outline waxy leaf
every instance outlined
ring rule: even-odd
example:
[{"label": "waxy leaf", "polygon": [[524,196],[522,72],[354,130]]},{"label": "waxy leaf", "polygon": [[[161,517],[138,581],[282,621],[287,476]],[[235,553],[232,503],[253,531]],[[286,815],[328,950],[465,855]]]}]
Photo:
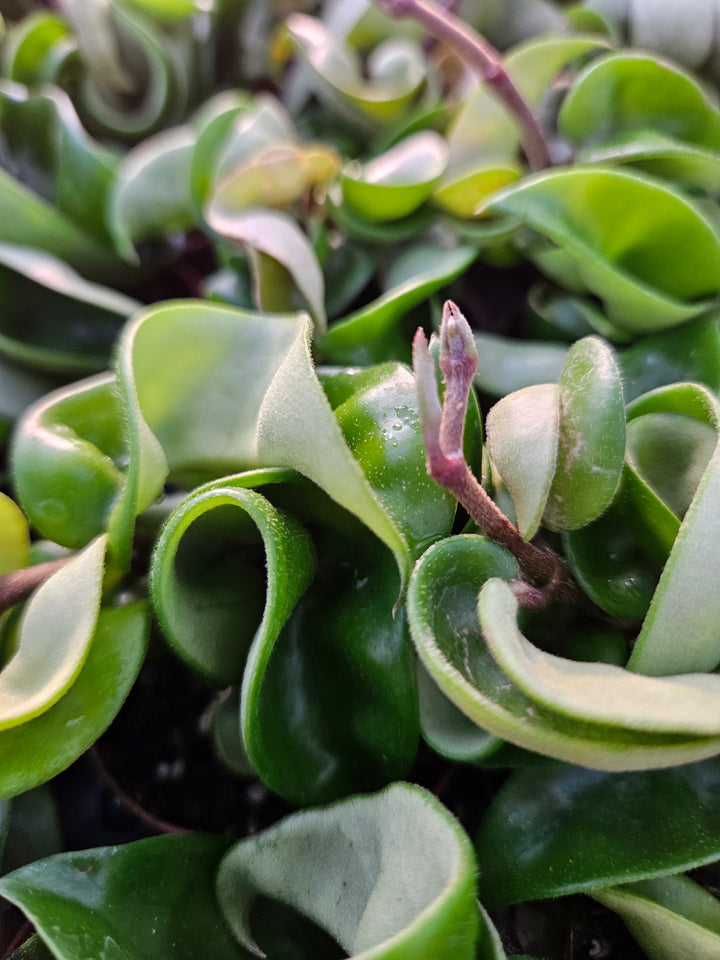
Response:
[{"label": "waxy leaf", "polygon": [[507,396],[490,409],[486,423],[487,446],[492,460],[511,496],[515,510],[517,525],[524,539],[531,540],[537,531],[550,491],[558,460],[558,444],[560,433],[560,404],[558,387],[550,383],[525,388]]},{"label": "waxy leaf", "polygon": [[369,526],[391,548],[405,572],[410,556],[403,536],[374,493],[362,469],[351,454],[312,367],[309,349],[309,320],[306,315],[271,316],[235,310],[201,302],[188,301],[151,308],[127,327],[118,349],[118,374],[130,422],[130,462],[126,489],[110,520],[111,539],[119,556],[127,561],[134,517],[156,497],[165,479],[164,458],[172,475],[189,469],[206,471],[205,476],[224,475],[233,470],[265,466],[288,466],[305,475]]},{"label": "waxy leaf", "polygon": [[720,814],[715,798],[720,782],[720,761],[714,759],[666,770],[611,774],[563,765],[519,771],[500,789],[485,817],[477,841],[480,870],[480,898],[490,907],[602,888],[621,883],[672,874],[719,859]]},{"label": "waxy leaf", "polygon": [[578,77],[563,101],[558,120],[561,132],[574,144],[606,144],[611,138],[650,131],[683,142],[715,150],[720,149],[720,114],[697,83],[685,72],[670,64],[636,52],[619,52],[597,58]]},{"label": "waxy leaf", "polygon": [[402,529],[413,556],[417,557],[434,541],[450,533],[456,509],[454,499],[428,476],[425,464],[425,451],[419,419],[414,379],[409,369],[399,364],[384,364],[369,369],[321,374],[323,384],[350,450],[361,465],[377,496]]},{"label": "waxy leaf", "polygon": [[106,544],[105,538],[99,538],[39,587],[23,610],[17,650],[0,672],[0,731],[27,721],[44,712],[60,698],[75,680],[86,658],[93,638],[100,602]]},{"label": "waxy leaf", "polygon": [[[514,160],[519,143],[519,131],[515,120],[486,84],[481,83],[474,89],[461,107],[449,128],[447,136],[450,152],[449,168],[441,186],[473,172],[490,157],[499,161],[498,166],[502,169],[509,160]],[[598,36],[549,36],[532,40],[509,51],[503,64],[525,101],[532,107],[537,106],[556,75],[568,62],[606,43]]]},{"label": "waxy leaf", "polygon": [[687,877],[676,876],[643,881],[617,888],[602,889],[591,893],[594,899],[620,915],[633,936],[642,946],[650,960],[674,960],[685,951],[698,960],[714,960],[720,949],[720,901],[704,888]]},{"label": "waxy leaf", "polygon": [[247,251],[255,276],[255,298],[259,309],[276,310],[297,308],[297,304],[277,302],[274,275],[267,278],[263,275],[263,257],[276,261],[289,275],[304,301],[313,318],[318,332],[322,333],[326,325],[323,275],[310,242],[293,218],[281,212],[261,209],[236,210],[226,208],[227,196],[218,193],[206,209],[206,216],[209,226],[222,236],[239,244]]},{"label": "waxy leaf", "polygon": [[450,955],[461,960],[474,959],[478,928],[473,859],[470,845],[458,824],[428,792],[406,784],[395,784],[378,794],[347,799],[331,807],[297,813],[259,835],[236,844],[222,862],[218,877],[218,895],[223,913],[240,943],[256,955],[264,956],[255,941],[248,921],[253,900],[261,894],[291,905],[329,932],[351,957],[384,960],[444,960]]},{"label": "waxy leaf", "polygon": [[331,180],[338,172],[340,165],[339,157],[333,149],[322,144],[301,144],[295,142],[271,147],[257,153],[218,183],[211,201],[211,210],[223,209],[227,214],[250,207],[286,207],[298,200],[311,188]]},{"label": "waxy leaf", "polygon": [[220,913],[213,891],[214,876],[228,843],[224,838],[199,833],[154,837],[125,845],[57,855],[27,866],[0,879],[2,896],[19,906],[31,920],[58,960],[92,960],[101,956],[133,960],[203,960],[209,956],[222,960],[248,960],[249,954],[235,942]]},{"label": "waxy leaf", "polygon": [[83,374],[104,369],[108,364],[111,348],[123,323],[140,306],[137,301],[110,288],[85,280],[62,260],[41,250],[0,243],[0,303],[3,309],[0,324],[0,351],[35,369]]},{"label": "waxy leaf", "polygon": [[590,524],[580,529],[563,533],[564,557],[580,587],[600,609],[617,618],[631,620],[642,620],[646,614],[659,579],[660,573],[679,526],[670,519],[670,531],[653,529],[653,540],[662,539],[662,545],[654,549],[647,530],[639,519],[635,501],[628,492],[628,476],[624,475],[617,497],[605,513]]},{"label": "waxy leaf", "polygon": [[[714,574],[720,562],[714,551],[715,539],[713,533],[717,513],[713,504],[720,478],[720,448],[717,444],[699,483],[678,533],[629,663],[628,668],[647,674],[674,674],[700,670],[713,670],[720,661],[720,641],[716,627],[718,614],[715,608]],[[720,421],[717,401],[710,392],[696,385],[686,384],[659,390],[638,399],[630,408],[633,417],[667,411],[687,414],[712,425],[716,432]],[[681,644],[676,641],[678,637],[684,638]]]},{"label": "waxy leaf", "polygon": [[25,516],[20,509],[7,495],[0,493],[0,575],[4,575],[27,565],[30,557],[30,534]]},{"label": "waxy leaf", "polygon": [[623,729],[695,736],[710,736],[720,734],[720,677],[703,673],[658,678],[639,676],[612,664],[579,662],[544,652],[525,639],[517,625],[518,604],[508,585],[495,577],[484,585],[480,593],[478,609],[483,636],[495,661],[519,689],[544,708],[583,723],[609,724]]},{"label": "waxy leaf", "polygon": [[68,547],[81,547],[106,530],[113,506],[123,487],[126,448],[112,375],[100,375],[51,393],[28,410],[18,426],[12,453],[15,482],[20,502],[34,526],[47,538]]},{"label": "waxy leaf", "polygon": [[681,381],[690,381],[702,383],[716,393],[720,392],[720,329],[715,316],[711,316],[691,321],[676,328],[644,337],[620,353],[618,360],[622,375],[625,398],[628,403],[641,395],[658,387]]},{"label": "waxy leaf", "polygon": [[409,360],[410,338],[399,331],[398,324],[413,307],[425,301],[430,295],[448,284],[467,269],[478,255],[471,246],[461,246],[450,250],[426,244],[408,248],[395,263],[389,278],[389,289],[380,297],[333,324],[317,345],[333,363],[365,365],[385,360],[389,357]]},{"label": "waxy leaf", "polygon": [[329,106],[351,122],[370,129],[395,119],[415,98],[424,82],[425,62],[421,49],[414,43],[401,39],[389,39],[374,49],[367,61],[368,80],[364,80],[357,54],[329,33],[320,20],[300,13],[294,13],[286,20],[287,36],[307,67],[311,70],[314,92]]},{"label": "waxy leaf", "polygon": [[564,344],[517,340],[486,333],[476,333],[475,338],[478,354],[478,367],[474,379],[475,387],[491,396],[500,397],[530,386],[547,384],[558,380],[567,358],[568,348]]},{"label": "waxy leaf", "polygon": [[137,676],[144,656],[149,625],[147,605],[141,602],[122,607],[101,609],[88,655],[77,677],[65,694],[44,713],[20,725],[0,732],[0,797],[10,797],[22,793],[60,773],[92,745],[115,717]]},{"label": "waxy leaf", "polygon": [[190,169],[196,140],[194,132],[189,125],[165,131],[147,139],[126,155],[118,166],[116,182],[110,196],[108,216],[117,247],[128,260],[136,259],[135,247],[140,241],[168,236],[188,229],[195,224],[195,213],[190,194]]},{"label": "waxy leaf", "polygon": [[298,806],[326,802],[360,790],[372,789],[407,775],[416,754],[418,741],[418,711],[414,660],[404,610],[395,610],[401,585],[396,563],[389,550],[355,520],[311,488],[302,496],[282,486],[264,491],[278,503],[282,503],[312,531],[318,572],[277,638],[252,645],[243,679],[240,721],[243,740],[250,759],[262,780],[274,791]]},{"label": "waxy leaf", "polygon": [[[151,568],[151,587],[154,606],[164,631],[172,646],[192,667],[222,686],[241,683],[249,649],[257,648],[254,658],[267,657],[297,600],[305,590],[314,572],[314,552],[309,537],[293,518],[275,509],[262,495],[245,487],[264,482],[264,475],[250,475],[228,478],[200,487],[173,512],[156,545]],[[266,584],[257,582],[261,574],[253,563],[259,546],[265,554]]]},{"label": "waxy leaf", "polygon": [[3,164],[23,182],[40,191],[43,198],[51,203],[64,217],[103,245],[109,245],[110,236],[105,219],[105,210],[108,193],[115,179],[116,158],[89,137],[83,128],[71,101],[64,91],[48,85],[31,91],[19,84],[0,80],[0,123],[2,127],[5,147],[10,155]]},{"label": "waxy leaf", "polygon": [[447,164],[448,148],[445,140],[433,131],[426,130],[413,134],[362,166],[355,162],[345,169],[342,179],[343,198],[352,207],[368,219],[382,221],[399,219],[411,213],[427,200]]},{"label": "waxy leaf", "polygon": [[[520,747],[549,756],[595,768],[624,770],[666,766],[711,756],[720,751],[720,736],[703,734],[681,734],[631,729],[619,714],[612,723],[592,722],[590,717],[570,719],[554,706],[549,709],[522,691],[498,665],[486,645],[487,634],[493,633],[493,644],[502,643],[517,626],[512,623],[518,605],[509,587],[501,581],[517,575],[514,561],[503,549],[479,537],[452,537],[428,549],[415,567],[408,591],[408,614],[413,640],[424,666],[445,695],[469,718],[485,730]],[[662,726],[662,709],[655,700],[644,702],[649,714]],[[477,596],[482,584],[490,580],[481,593],[482,632],[477,616]],[[699,684],[712,683],[716,678],[700,677]],[[694,711],[687,723],[694,724]]]},{"label": "waxy leaf", "polygon": [[707,310],[717,289],[717,277],[720,272],[720,238],[710,222],[681,194],[659,183],[621,170],[576,168],[540,174],[503,191],[490,200],[486,209],[514,216],[557,245],[564,258],[588,288],[605,303],[612,323],[633,333],[647,333],[677,324]]},{"label": "waxy leaf", "polygon": [[[182,75],[184,68],[174,62],[171,47],[155,23],[122,0],[114,0],[107,4],[94,0],[63,0],[65,11],[73,26],[79,52],[84,68],[77,90],[77,101],[86,126],[102,135],[117,138],[140,139],[160,128],[178,121],[184,110],[188,93],[186,79]],[[118,53],[121,48],[126,52],[121,61]]]},{"label": "waxy leaf", "polygon": [[561,530],[577,529],[592,521],[611,504],[621,479],[625,446],[625,415],[621,381],[618,367],[608,346],[600,338],[588,337],[576,343],[569,351],[558,382],[559,409],[559,432],[556,468],[542,520],[550,529]]},{"label": "waxy leaf", "polygon": [[55,208],[14,179],[4,170],[0,168],[0,241],[4,244],[38,248],[64,260],[85,275],[106,275],[116,267],[117,257]]}]

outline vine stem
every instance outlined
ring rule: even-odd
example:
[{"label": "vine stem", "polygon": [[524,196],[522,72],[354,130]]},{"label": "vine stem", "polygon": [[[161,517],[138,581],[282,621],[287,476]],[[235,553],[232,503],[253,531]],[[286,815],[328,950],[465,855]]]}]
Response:
[{"label": "vine stem", "polygon": [[478,526],[490,539],[503,546],[516,558],[523,578],[513,581],[513,589],[521,605],[530,608],[542,608],[552,599],[575,599],[580,591],[561,557],[547,545],[528,542],[488,495],[467,464],[463,448],[463,437],[469,395],[478,360],[477,350],[469,325],[455,304],[448,300],[444,306],[439,339],[440,343],[439,360],[445,388],[444,400],[440,403],[434,362],[423,329],[419,328],[413,341],[413,365],[421,426],[426,453],[426,464],[429,475],[454,495]]},{"label": "vine stem", "polygon": [[448,9],[444,8],[434,0],[376,0],[378,7],[385,13],[395,18],[411,17],[421,24],[428,34],[451,47],[466,64],[474,69],[504,103],[516,119],[521,131],[521,142],[529,164],[533,170],[541,170],[551,165],[550,151],[545,134],[539,121],[505,69],[501,55],[488,41]]},{"label": "vine stem", "polygon": [[72,557],[68,557],[46,562],[0,576],[0,615],[13,606],[25,600],[40,586],[55,573],[67,564]]}]

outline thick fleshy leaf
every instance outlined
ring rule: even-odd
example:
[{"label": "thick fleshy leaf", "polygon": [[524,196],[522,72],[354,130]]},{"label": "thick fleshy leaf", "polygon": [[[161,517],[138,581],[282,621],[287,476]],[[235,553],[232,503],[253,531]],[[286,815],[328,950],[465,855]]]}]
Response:
[{"label": "thick fleshy leaf", "polygon": [[687,73],[668,63],[636,52],[619,52],[598,58],[581,73],[564,99],[558,119],[561,133],[575,144],[603,144],[616,137],[650,131],[683,142],[716,150],[720,149],[720,114],[697,83]]},{"label": "thick fleshy leaf", "polygon": [[106,275],[116,267],[117,257],[47,202],[34,194],[2,169],[0,169],[0,241],[4,244],[38,248],[64,260],[85,275]]},{"label": "thick fleshy leaf", "polygon": [[30,534],[27,522],[23,513],[17,505],[4,493],[0,493],[0,575],[4,575],[12,572],[27,565],[30,557]]},{"label": "thick fleshy leaf", "polygon": [[[716,613],[712,590],[716,559],[711,549],[714,511],[711,505],[717,495],[718,457],[715,452],[679,532],[655,594],[628,666],[643,673],[663,675],[696,669],[713,670],[720,661],[716,623]],[[677,640],[679,636],[684,637],[681,646]]]},{"label": "thick fleshy leaf", "polygon": [[16,429],[12,456],[14,479],[20,502],[34,526],[47,538],[68,547],[78,548],[105,531],[113,506],[123,487],[127,448],[112,375],[101,375],[49,394],[28,410]]},{"label": "thick fleshy leaf", "polygon": [[0,118],[4,139],[4,148],[10,153],[3,165],[30,187],[41,191],[41,196],[54,205],[57,210],[77,227],[96,239],[101,244],[109,244],[110,237],[105,219],[106,198],[115,178],[116,158],[87,135],[82,126],[70,99],[62,90],[48,85],[31,91],[19,84],[0,80]]},{"label": "thick fleshy leaf", "polygon": [[[270,310],[291,309],[306,305],[312,316],[319,332],[323,332],[326,324],[323,276],[311,243],[295,221],[289,215],[276,211],[260,209],[235,210],[226,206],[227,197],[222,193],[215,196],[206,210],[206,216],[209,226],[222,236],[240,245],[247,251],[255,276],[255,296],[258,308]],[[287,271],[305,304],[277,303],[274,276],[264,277],[261,257],[268,257]]]},{"label": "thick fleshy leaf", "polygon": [[677,522],[671,525],[669,533],[654,531],[656,539],[663,539],[659,550],[655,550],[649,540],[646,529],[640,526],[634,502],[629,495],[626,476],[615,500],[603,515],[582,529],[563,533],[564,557],[579,585],[595,604],[611,616],[628,620],[642,620],[646,614],[659,579],[661,570],[679,526]]},{"label": "thick fleshy leaf", "polygon": [[456,509],[455,499],[429,478],[425,464],[425,451],[419,419],[414,380],[410,370],[400,364],[383,364],[369,369],[322,374],[322,381],[350,450],[361,465],[377,496],[402,529],[413,557],[417,557],[434,541],[450,533]]},{"label": "thick fleshy leaf", "polygon": [[[52,59],[71,33],[70,26],[63,18],[52,12],[38,10],[11,26],[4,38],[3,51],[3,68],[8,77],[23,84],[34,84],[39,76],[48,75],[45,69],[48,60]],[[68,44],[71,51],[73,44]],[[63,60],[62,54],[58,59]]]},{"label": "thick fleshy leaf", "polygon": [[23,363],[40,370],[86,373],[104,369],[108,363],[112,346],[123,323],[140,306],[137,301],[108,287],[86,281],[62,260],[41,250],[0,243],[0,303],[2,307],[0,325],[0,350]]},{"label": "thick fleshy leaf", "polygon": [[130,422],[130,462],[126,489],[110,520],[111,539],[120,557],[127,558],[134,517],[156,497],[166,477],[161,457],[165,457],[172,475],[187,470],[204,470],[206,476],[226,474],[233,469],[268,466],[285,466],[297,469],[357,516],[392,548],[404,572],[410,557],[401,533],[374,493],[358,462],[352,456],[312,367],[309,349],[309,319],[304,315],[272,316],[234,310],[200,302],[187,301],[151,308],[127,327],[118,350],[118,372]]},{"label": "thick fleshy leaf", "polygon": [[720,780],[720,762],[715,759],[667,770],[614,774],[600,773],[576,767],[556,766],[518,772],[501,788],[484,819],[477,841],[480,870],[480,896],[484,903],[493,906],[596,889],[630,881],[668,875],[719,859],[720,813],[715,799]]},{"label": "thick fleshy leaf", "polygon": [[620,353],[618,362],[622,373],[625,398],[628,403],[643,394],[658,387],[681,381],[692,381],[704,384],[716,393],[720,392],[720,328],[714,315],[704,318],[700,318],[667,331],[644,337]]},{"label": "thick fleshy leaf", "polygon": [[406,784],[395,784],[379,794],[347,799],[331,807],[294,814],[264,833],[237,844],[224,858],[218,876],[218,894],[224,915],[241,944],[257,955],[259,950],[249,925],[249,913],[253,900],[262,894],[293,906],[333,935],[350,956],[395,960],[445,960],[449,955],[464,960],[474,958],[478,930],[472,850],[460,827],[430,793]]},{"label": "thick fleshy leaf", "polygon": [[641,945],[651,960],[674,960],[684,952],[699,960],[714,960],[720,950],[720,903],[716,897],[688,877],[676,876],[644,881],[621,887],[593,891],[591,895],[600,903],[619,914],[634,937]]},{"label": "thick fleshy leaf", "polygon": [[[495,97],[486,84],[480,84],[469,96],[458,112],[448,131],[450,160],[448,172],[441,185],[456,180],[460,174],[466,174],[477,168],[478,156],[490,157],[504,161],[514,160],[519,143],[519,132],[515,121],[501,102]],[[504,66],[526,102],[532,107],[536,106],[546,93],[554,77],[568,62],[606,43],[598,36],[548,36],[532,40],[509,51],[504,60]]]},{"label": "thick fleshy leaf", "polygon": [[520,166],[509,161],[502,163],[479,165],[451,177],[446,177],[433,191],[433,201],[437,206],[458,217],[472,217],[480,204],[494,193],[519,179],[522,173]]},{"label": "thick fleshy leaf", "polygon": [[524,539],[531,540],[537,531],[552,485],[558,459],[558,444],[560,433],[560,391],[553,383],[524,388],[507,396],[490,409],[486,423],[487,446],[492,460],[512,498],[518,527]]},{"label": "thick fleshy leaf", "polygon": [[[441,690],[465,715],[485,730],[518,746],[549,756],[595,768],[621,770],[667,766],[715,755],[720,749],[720,737],[631,730],[619,724],[592,723],[568,718],[554,709],[547,710],[526,695],[498,666],[487,648],[482,634],[504,625],[488,610],[482,633],[477,619],[477,594],[483,583],[493,577],[509,579],[516,575],[515,561],[502,549],[477,536],[452,537],[430,548],[416,565],[408,592],[408,613],[412,636],[422,662]],[[493,590],[506,592],[509,604],[517,605],[512,592],[501,580],[493,580]]]},{"label": "thick fleshy leaf", "polygon": [[503,741],[477,726],[446,697],[420,662],[418,668],[418,695],[422,738],[438,754],[454,761],[472,763],[480,761],[497,751],[502,746]]},{"label": "thick fleshy leaf", "polygon": [[418,741],[418,714],[414,659],[403,609],[395,610],[401,586],[396,564],[390,552],[354,519],[311,488],[305,493],[281,486],[265,492],[310,528],[317,557],[317,574],[278,637],[252,646],[243,680],[240,721],[243,739],[252,764],[266,785],[296,805],[307,805],[332,800],[406,776],[415,757]]},{"label": "thick fleshy leaf", "polygon": [[364,128],[372,128],[395,119],[415,98],[424,82],[425,68],[424,56],[419,46],[409,41],[398,38],[388,40],[376,47],[367,61],[368,80],[364,80],[357,54],[330,34],[319,19],[295,12],[286,20],[287,37],[311,72],[314,91],[330,107],[352,122],[358,123]]},{"label": "thick fleshy leaf", "polygon": [[236,943],[220,912],[212,889],[217,867],[227,848],[227,839],[200,833],[154,837],[125,845],[58,855],[22,868],[0,880],[1,894],[23,910],[59,960],[88,960],[111,956],[131,960],[200,960],[211,956],[220,960],[246,960],[250,955]]},{"label": "thick fleshy leaf", "polygon": [[552,171],[529,178],[491,198],[487,209],[513,215],[558,246],[564,257],[586,284],[606,305],[612,322],[634,333],[646,333],[669,327],[702,313],[711,305],[720,271],[720,238],[711,224],[683,195],[660,183],[624,171],[576,168]]},{"label": "thick fleshy leaf", "polygon": [[165,131],[147,139],[126,155],[118,166],[116,182],[110,196],[108,216],[117,247],[128,260],[136,259],[135,246],[143,240],[160,238],[189,229],[195,222],[195,214],[190,194],[190,170],[196,139],[194,131],[189,125]]},{"label": "thick fleshy leaf", "polygon": [[409,359],[411,338],[401,333],[397,327],[403,317],[415,306],[425,301],[430,295],[448,284],[467,269],[476,258],[476,252],[470,245],[449,249],[423,244],[408,249],[397,260],[388,276],[388,290],[382,296],[332,325],[318,345],[324,354],[334,363],[364,365],[391,359]]},{"label": "thick fleshy leaf", "polygon": [[720,677],[701,673],[659,678],[640,676],[612,664],[579,662],[544,652],[525,639],[517,625],[518,604],[509,586],[495,577],[482,587],[478,604],[479,618],[484,638],[495,661],[517,687],[541,707],[580,723],[608,724],[623,730],[675,734],[682,736],[717,736],[720,732]]},{"label": "thick fleshy leaf", "polygon": [[[172,125],[183,114],[188,94],[186,77],[181,76],[184,69],[174,62],[171,47],[156,24],[128,4],[118,0],[107,4],[94,0],[63,0],[64,11],[72,23],[84,71],[81,76],[76,95],[85,124],[100,135],[118,138],[139,139],[152,133],[163,125]],[[119,54],[121,48],[126,52],[121,61]],[[138,96],[127,96],[134,91]]]},{"label": "thick fleshy leaf", "polygon": [[569,351],[558,382],[559,409],[559,438],[556,467],[543,516],[544,525],[556,530],[573,530],[591,522],[609,506],[615,495],[621,478],[625,447],[625,414],[620,374],[615,360],[608,346],[598,338],[588,337],[576,343]]},{"label": "thick fleshy leaf", "polygon": [[236,168],[218,183],[210,203],[210,211],[221,209],[227,214],[250,207],[286,207],[298,200],[311,188],[331,180],[339,171],[340,159],[335,150],[323,144],[302,144],[293,142],[270,147],[255,154],[243,164]]},{"label": "thick fleshy leaf", "polygon": [[381,221],[399,219],[411,213],[427,200],[447,164],[448,148],[445,140],[437,133],[426,130],[411,135],[364,165],[354,163],[345,169],[342,179],[343,199],[366,218]]},{"label": "thick fleshy leaf", "polygon": [[650,413],[629,420],[627,427],[627,463],[649,489],[680,519],[684,516],[694,496],[698,485],[718,442],[717,430],[711,425],[689,416],[675,413]]},{"label": "thick fleshy leaf", "polygon": [[[246,487],[274,479],[271,472],[268,477],[252,474],[223,480],[200,487],[172,514],[157,543],[151,568],[151,589],[155,609],[165,634],[173,647],[192,667],[222,686],[240,683],[251,644],[267,657],[296,602],[306,588],[314,572],[314,552],[309,537],[295,519],[275,509],[265,497]],[[258,567],[256,553],[264,551],[265,563]],[[266,582],[258,582],[265,567]],[[276,479],[286,479],[286,471]]]},{"label": "thick fleshy leaf", "polygon": [[654,133],[648,133],[617,138],[605,145],[580,151],[577,156],[577,163],[608,165],[618,163],[631,163],[651,175],[680,183],[686,187],[701,189],[714,194],[720,189],[720,153],[686,144]]},{"label": "thick fleshy leaf", "polygon": [[0,732],[0,797],[6,798],[19,794],[52,778],[72,763],[97,740],[114,718],[132,686],[143,660],[149,624],[147,605],[142,602],[131,605],[101,610],[96,629],[87,658],[77,678],[67,691],[52,707],[28,722]]},{"label": "thick fleshy leaf", "polygon": [[565,344],[518,340],[485,333],[476,333],[475,338],[478,354],[478,367],[474,380],[476,388],[492,396],[501,397],[527,387],[558,381],[566,361],[568,348]]},{"label": "thick fleshy leaf", "polygon": [[39,587],[24,608],[16,652],[0,672],[0,731],[27,721],[44,712],[60,698],[75,680],[86,658],[92,641],[99,610],[106,546],[106,538],[99,538]]}]

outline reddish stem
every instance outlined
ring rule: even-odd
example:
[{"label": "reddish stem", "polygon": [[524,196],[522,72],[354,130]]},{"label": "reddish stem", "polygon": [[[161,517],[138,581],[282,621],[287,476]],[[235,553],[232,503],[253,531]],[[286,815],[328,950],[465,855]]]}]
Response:
[{"label": "reddish stem", "polygon": [[515,117],[520,128],[522,145],[530,166],[533,170],[541,170],[551,165],[550,151],[545,134],[537,118],[505,69],[501,55],[487,40],[449,10],[445,9],[433,0],[376,0],[377,5],[388,15],[398,18],[411,17],[421,24],[428,33],[454,50],[462,60],[477,72],[483,81],[487,83]]}]

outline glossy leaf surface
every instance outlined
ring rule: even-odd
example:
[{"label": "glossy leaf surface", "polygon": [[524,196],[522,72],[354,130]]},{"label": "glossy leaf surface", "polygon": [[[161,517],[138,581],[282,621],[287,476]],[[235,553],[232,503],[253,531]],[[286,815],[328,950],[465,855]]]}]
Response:
[{"label": "glossy leaf surface", "polygon": [[[415,567],[408,594],[408,613],[413,640],[422,662],[440,689],[468,718],[485,730],[518,746],[549,756],[599,769],[640,769],[670,765],[714,755],[720,748],[719,736],[663,732],[662,709],[649,693],[643,705],[650,717],[657,712],[658,729],[651,718],[645,730],[633,730],[619,713],[612,723],[592,722],[590,709],[582,719],[565,717],[559,704],[545,707],[518,687],[496,662],[488,648],[492,633],[492,645],[505,643],[517,628],[515,621],[517,603],[509,587],[503,581],[515,576],[514,563],[505,551],[479,537],[465,536],[446,539],[428,550]],[[482,627],[477,617],[477,593],[484,583],[480,604]],[[700,675],[698,682],[713,687],[715,678]],[[620,669],[596,664],[588,672]],[[582,673],[584,665],[568,667]]]},{"label": "glossy leaf surface", "polygon": [[0,494],[0,575],[4,575],[27,565],[30,557],[30,533],[27,522],[23,513],[17,505],[5,494]]},{"label": "glossy leaf surface", "polygon": [[228,843],[224,838],[200,834],[159,836],[118,847],[108,847],[76,853],[62,854],[23,868],[0,880],[2,895],[22,908],[59,960],[86,960],[112,956],[129,960],[149,960],[153,958],[199,960],[210,954],[220,960],[244,960],[250,955],[236,943],[221,916],[213,892],[214,876]]},{"label": "glossy leaf surface", "polygon": [[247,250],[255,275],[255,297],[259,308],[270,310],[291,309],[293,304],[277,300],[278,294],[272,278],[264,278],[262,257],[269,257],[287,271],[306,303],[295,306],[307,306],[320,333],[324,330],[326,322],[324,303],[324,280],[316,257],[308,239],[292,218],[280,212],[258,209],[243,211],[229,211],[223,208],[224,198],[220,196],[213,201],[206,212],[209,225],[221,235],[239,244]]},{"label": "glossy leaf surface", "polygon": [[620,374],[613,356],[606,344],[598,338],[588,337],[575,344],[569,351],[558,382],[559,409],[559,430],[557,464],[542,520],[551,529],[576,529],[595,519],[611,504],[619,485],[625,448],[625,416]]},{"label": "glossy leaf surface", "polygon": [[465,271],[476,258],[476,251],[467,245],[448,250],[429,244],[422,244],[408,250],[396,262],[388,278],[387,291],[378,298],[332,325],[318,346],[333,363],[364,365],[385,360],[389,357],[409,360],[410,338],[399,330],[399,323],[408,312]]},{"label": "glossy leaf surface", "polygon": [[595,772],[577,767],[559,766],[516,772],[496,796],[484,820],[477,841],[480,870],[480,897],[490,906],[561,895],[674,873],[718,859],[718,809],[714,799],[720,776],[720,763],[715,759],[667,770],[612,774]]},{"label": "glossy leaf surface", "polygon": [[87,656],[93,637],[99,609],[106,545],[106,538],[99,538],[39,587],[23,610],[17,650],[0,673],[0,731],[16,726],[43,713],[64,694],[76,678]]},{"label": "glossy leaf surface", "polygon": [[[714,605],[713,572],[716,568],[714,527],[717,513],[714,504],[717,486],[720,481],[720,454],[716,445],[681,525],[628,666],[639,672],[651,674],[670,674],[700,670],[713,670],[720,660],[720,649],[716,626],[718,615]],[[689,384],[656,391],[636,401],[632,408],[634,416],[667,409],[698,416],[701,421],[710,421],[717,431],[718,419],[717,401],[710,392]],[[681,635],[685,639],[681,646],[676,641]]]},{"label": "glossy leaf surface", "polygon": [[421,88],[424,78],[424,60],[421,50],[412,42],[400,39],[390,39],[376,48],[367,62],[368,80],[364,79],[356,54],[330,34],[319,20],[297,12],[291,15],[286,22],[289,37],[304,63],[312,70],[314,91],[328,105],[349,119],[366,127],[385,123],[395,118],[410,104]]},{"label": "glossy leaf surface", "polygon": [[159,455],[166,457],[171,473],[192,467],[222,476],[234,467],[285,466],[297,469],[366,522],[393,549],[402,567],[408,551],[396,527],[375,497],[359,464],[351,455],[314,372],[309,353],[309,321],[304,315],[274,316],[233,310],[198,302],[188,301],[150,309],[127,328],[119,349],[119,374],[131,420],[130,472],[126,491],[111,520],[111,533],[126,551],[134,516],[165,481]]},{"label": "glossy leaf surface", "polygon": [[345,170],[342,181],[344,199],[366,218],[380,221],[398,219],[412,213],[428,198],[447,165],[448,148],[444,139],[432,131],[423,131],[412,135],[359,168],[352,165]]},{"label": "glossy leaf surface", "polygon": [[396,784],[376,795],[352,798],[322,810],[297,813],[262,834],[237,844],[224,858],[218,875],[218,893],[223,913],[242,945],[258,954],[247,920],[253,899],[262,894],[292,905],[332,934],[350,956],[394,960],[440,960],[447,957],[474,958],[478,926],[474,888],[474,868],[471,848],[460,827],[428,792],[407,784]]},{"label": "glossy leaf surface", "polygon": [[678,876],[644,881],[626,886],[592,892],[594,899],[618,913],[651,960],[673,960],[683,951],[689,951],[699,960],[713,960],[720,948],[720,902],[708,891],[687,877]]},{"label": "glossy leaf surface", "polygon": [[523,388],[505,397],[490,410],[486,422],[487,444],[491,457],[512,499],[515,508],[517,525],[524,539],[531,540],[537,531],[553,481],[558,459],[558,442],[560,434],[560,392],[554,384],[545,384]]},{"label": "glossy leaf surface", "polygon": [[645,333],[671,326],[704,312],[716,290],[716,280],[720,266],[720,239],[711,225],[681,194],[659,183],[624,172],[605,169],[584,170],[580,168],[560,170],[538,175],[500,193],[489,202],[488,209],[513,215],[556,244],[590,290],[602,299],[609,311],[612,322],[634,333]]},{"label": "glossy leaf surface", "polygon": [[[222,686],[240,683],[251,644],[270,650],[295,604],[314,574],[314,552],[309,538],[297,521],[275,509],[262,495],[245,487],[263,482],[264,477],[250,474],[245,477],[229,478],[199,488],[172,514],[157,543],[151,569],[151,586],[154,605],[164,631],[175,650],[197,670]],[[265,557],[266,583],[257,583],[263,574],[252,561],[259,548]]]},{"label": "glossy leaf surface", "polygon": [[44,782],[64,769],[80,756],[107,728],[124,701],[138,673],[144,656],[149,622],[146,605],[138,603],[124,607],[110,608],[101,611],[87,658],[75,681],[61,698],[46,711],[33,719],[16,727],[0,732],[0,797],[12,797]]}]

